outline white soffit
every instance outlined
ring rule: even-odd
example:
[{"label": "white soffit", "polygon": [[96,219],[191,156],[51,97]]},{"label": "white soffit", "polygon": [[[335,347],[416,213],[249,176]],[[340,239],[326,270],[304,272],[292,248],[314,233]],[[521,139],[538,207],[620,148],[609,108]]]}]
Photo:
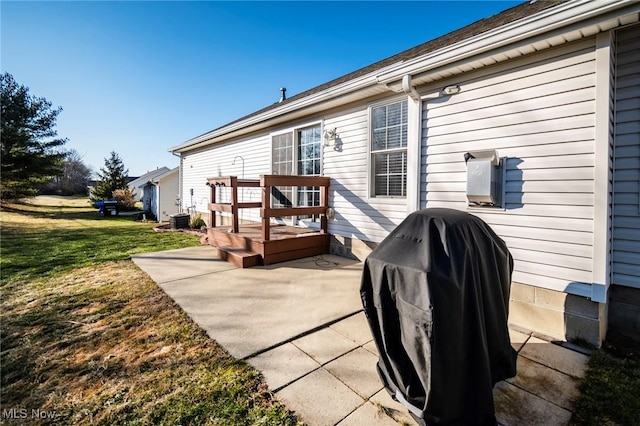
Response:
[{"label": "white soffit", "polygon": [[[501,62],[523,56],[584,38],[622,26],[640,21],[640,14],[636,12],[619,17],[577,28],[571,28],[557,34],[548,34],[540,36],[536,39],[507,46],[484,55],[476,55],[455,63],[440,67],[436,67],[424,72],[418,72],[412,76],[412,81],[415,86],[426,84],[478,69]],[[389,88],[395,91],[402,91],[401,81],[386,83]],[[635,5],[640,9],[640,2]]]},{"label": "white soffit", "polygon": [[591,36],[637,19],[640,8],[640,2],[627,0],[621,1],[607,1],[575,0],[545,10],[536,14],[486,32],[435,51],[407,61],[402,64],[377,73],[377,79],[379,83],[395,87],[406,74],[412,75],[414,84],[422,83],[422,73],[435,74],[443,70],[455,69],[455,65],[468,64],[474,69],[480,68],[495,63],[505,55],[521,56],[580,38]]}]

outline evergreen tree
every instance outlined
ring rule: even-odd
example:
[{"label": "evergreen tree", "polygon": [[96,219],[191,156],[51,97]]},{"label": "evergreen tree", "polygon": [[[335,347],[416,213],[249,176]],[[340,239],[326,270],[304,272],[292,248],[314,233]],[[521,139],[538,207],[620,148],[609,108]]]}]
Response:
[{"label": "evergreen tree", "polygon": [[59,149],[68,140],[57,138],[56,119],[62,108],[52,109],[52,104],[44,98],[40,98],[30,95],[28,88],[17,83],[11,74],[5,72],[0,77],[1,94],[0,131],[0,199],[17,199],[36,195],[40,187],[51,178],[61,174],[65,153]]},{"label": "evergreen tree", "polygon": [[128,188],[128,171],[125,167],[122,160],[117,153],[112,151],[109,158],[105,158],[105,164],[98,174],[98,180],[95,187],[91,193],[91,200],[94,201],[112,199],[115,190]]}]

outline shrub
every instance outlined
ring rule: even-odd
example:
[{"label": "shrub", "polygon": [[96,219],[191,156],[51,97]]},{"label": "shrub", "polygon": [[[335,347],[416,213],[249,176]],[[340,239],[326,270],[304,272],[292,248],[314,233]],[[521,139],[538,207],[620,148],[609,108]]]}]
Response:
[{"label": "shrub", "polygon": [[191,229],[201,229],[202,227],[206,227],[206,222],[202,219],[201,214],[198,213],[190,218],[190,222],[189,225]]},{"label": "shrub", "polygon": [[131,210],[135,208],[135,192],[134,192],[128,188],[126,189],[120,189],[114,190],[112,198],[117,201],[118,201],[119,205],[126,209]]}]

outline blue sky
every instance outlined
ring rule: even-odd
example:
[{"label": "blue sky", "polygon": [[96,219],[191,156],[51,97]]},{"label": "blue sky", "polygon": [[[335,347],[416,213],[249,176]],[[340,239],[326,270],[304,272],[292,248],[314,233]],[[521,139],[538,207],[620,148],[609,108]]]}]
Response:
[{"label": "blue sky", "polygon": [[167,2],[90,2],[1,2],[1,70],[10,73],[34,95],[47,98],[55,106],[63,106],[57,125],[59,136],[69,138],[66,148],[73,148],[83,155],[85,163],[97,171],[112,150],[120,155],[133,177],[162,166],[175,167],[179,162],[166,149],[278,101],[280,96],[279,87],[286,86],[288,97],[521,3],[517,1],[452,1],[373,2],[365,1],[283,2]]}]

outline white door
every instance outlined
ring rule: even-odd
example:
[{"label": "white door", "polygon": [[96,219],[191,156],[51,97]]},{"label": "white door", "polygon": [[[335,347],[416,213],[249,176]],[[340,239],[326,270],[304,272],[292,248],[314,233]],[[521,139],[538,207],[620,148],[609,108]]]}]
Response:
[{"label": "white door", "polygon": [[[321,146],[321,128],[318,126],[299,130],[296,132],[297,152],[297,174],[303,176],[320,176],[321,172],[321,154],[322,150]],[[297,206],[320,206],[320,187],[299,187],[296,196],[296,202]],[[319,225],[319,217],[316,215],[310,216],[298,216],[297,225],[317,228]]]},{"label": "white door", "polygon": [[[272,136],[272,173],[280,175],[321,176],[321,139],[321,127],[318,125]],[[272,188],[271,207],[316,206],[320,205],[320,187],[300,187],[294,190],[294,187],[286,186],[281,186]],[[276,218],[276,222],[282,224],[315,227],[319,226],[319,218],[315,216],[301,216],[290,218]]]}]

